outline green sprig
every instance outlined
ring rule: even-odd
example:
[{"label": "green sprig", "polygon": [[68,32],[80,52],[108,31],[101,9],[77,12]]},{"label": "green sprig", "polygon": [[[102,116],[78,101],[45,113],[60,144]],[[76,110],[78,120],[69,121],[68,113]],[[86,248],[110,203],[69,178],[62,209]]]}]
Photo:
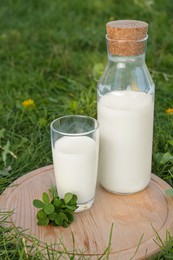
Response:
[{"label": "green sprig", "polygon": [[65,198],[59,198],[58,194],[55,187],[51,187],[49,191],[51,195],[52,199],[50,199],[49,195],[45,192],[43,192],[42,197],[42,201],[37,199],[33,200],[33,203],[34,207],[38,208],[39,210],[37,213],[37,225],[41,226],[45,226],[49,225],[67,227],[73,222],[74,218],[74,211],[78,208],[77,203],[77,196],[74,194],[70,193],[66,193],[64,197]]}]

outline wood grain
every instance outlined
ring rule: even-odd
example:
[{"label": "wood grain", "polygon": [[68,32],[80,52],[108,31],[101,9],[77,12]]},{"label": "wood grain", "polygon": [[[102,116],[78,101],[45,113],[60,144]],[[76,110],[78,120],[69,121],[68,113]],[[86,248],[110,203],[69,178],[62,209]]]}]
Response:
[{"label": "wood grain", "polygon": [[[40,241],[50,244],[57,244],[61,238],[68,251],[73,251],[74,248],[72,232],[75,239],[75,248],[78,253],[85,252],[86,256],[92,255],[92,259],[96,258],[102,254],[107,247],[110,234],[111,226],[113,223],[113,230],[112,234],[110,259],[120,259],[124,260],[132,258],[135,255],[134,259],[145,259],[155,254],[160,250],[154,240],[157,240],[157,233],[164,242],[166,235],[166,231],[173,232],[173,198],[165,196],[164,191],[171,187],[158,177],[152,174],[152,179],[149,186],[143,191],[132,195],[126,195],[124,196],[112,194],[106,191],[98,184],[97,188],[96,197],[93,207],[89,210],[84,212],[75,214],[75,220],[68,228],[54,227],[38,227],[36,217],[37,209],[33,207],[32,202],[35,199],[41,199],[42,193],[48,190],[51,184],[55,184],[53,166],[50,165],[31,172],[18,179],[7,188],[0,197],[0,208],[1,212],[14,210],[14,214],[9,219],[11,223],[17,227],[21,227],[28,230],[25,232],[33,236],[37,236]],[[62,245],[55,245],[56,250],[62,250]]]}]

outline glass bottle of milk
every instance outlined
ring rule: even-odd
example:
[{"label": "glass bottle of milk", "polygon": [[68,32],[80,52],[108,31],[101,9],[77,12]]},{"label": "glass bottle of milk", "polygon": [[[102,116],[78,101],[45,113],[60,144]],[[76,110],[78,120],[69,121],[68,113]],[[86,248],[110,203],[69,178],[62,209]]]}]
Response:
[{"label": "glass bottle of milk", "polygon": [[107,23],[106,27],[107,31],[106,37],[107,41],[108,63],[98,84],[98,120],[100,124],[100,145],[99,168],[99,180],[101,185],[107,190],[113,193],[124,194],[131,194],[142,190],[148,186],[151,178],[152,146],[153,132],[154,91],[154,84],[146,65],[145,58],[148,24],[142,21],[130,20],[119,20]]}]

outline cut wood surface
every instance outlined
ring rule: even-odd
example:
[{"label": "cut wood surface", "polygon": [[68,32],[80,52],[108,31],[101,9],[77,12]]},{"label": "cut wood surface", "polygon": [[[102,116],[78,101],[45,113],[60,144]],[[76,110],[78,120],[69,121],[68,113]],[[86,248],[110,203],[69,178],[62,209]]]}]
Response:
[{"label": "cut wood surface", "polygon": [[14,210],[14,214],[9,219],[14,226],[23,228],[25,233],[33,236],[37,236],[40,241],[50,244],[58,244],[55,246],[57,250],[63,250],[59,242],[61,240],[69,252],[74,250],[73,237],[74,236],[76,253],[84,252],[86,258],[92,255],[92,259],[96,259],[104,252],[108,245],[112,223],[113,225],[111,244],[111,251],[108,259],[120,259],[124,260],[132,258],[135,259],[145,259],[155,254],[159,251],[159,247],[156,242],[158,235],[164,242],[166,235],[166,231],[173,232],[173,198],[165,196],[165,190],[171,188],[168,184],[152,173],[152,179],[149,186],[145,190],[135,194],[129,195],[117,195],[110,193],[105,190],[98,184],[97,188],[95,201],[93,206],[90,210],[80,213],[76,213],[74,222],[67,228],[48,226],[37,226],[37,220],[36,218],[37,210],[32,203],[34,199],[41,199],[44,191],[48,191],[51,185],[55,183],[53,166],[51,165],[33,171],[21,177],[11,184],[0,196],[0,212]]}]

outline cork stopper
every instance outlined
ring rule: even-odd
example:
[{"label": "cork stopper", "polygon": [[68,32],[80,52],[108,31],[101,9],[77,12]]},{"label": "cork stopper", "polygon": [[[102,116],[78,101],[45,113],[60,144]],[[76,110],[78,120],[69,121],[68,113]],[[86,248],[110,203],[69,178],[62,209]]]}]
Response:
[{"label": "cork stopper", "polygon": [[145,50],[145,45],[147,38],[148,25],[146,22],[134,20],[115,20],[117,21],[112,21],[107,23],[106,25],[107,35],[108,45],[108,49],[111,54],[122,56],[133,56],[142,54]]}]

